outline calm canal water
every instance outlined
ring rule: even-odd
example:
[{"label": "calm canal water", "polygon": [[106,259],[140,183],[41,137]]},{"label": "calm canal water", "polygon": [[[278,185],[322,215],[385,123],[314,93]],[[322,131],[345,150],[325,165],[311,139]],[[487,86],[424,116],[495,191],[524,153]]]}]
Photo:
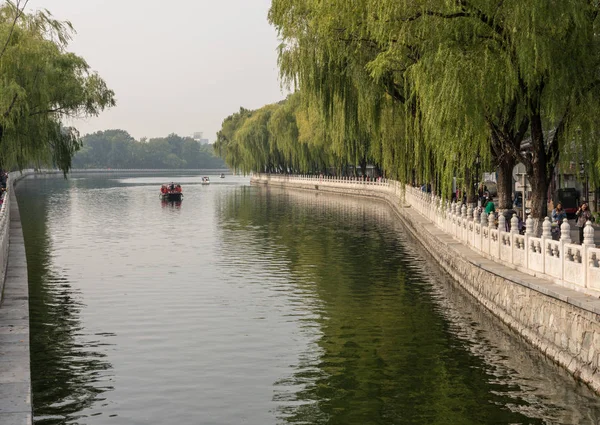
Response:
[{"label": "calm canal water", "polygon": [[[409,238],[386,205],[368,200],[250,187],[246,178],[228,176],[200,186],[200,176],[77,176],[68,180],[53,177],[22,180],[17,188],[29,266],[34,416],[37,424],[153,424],[343,424],[600,424],[600,399],[528,346],[452,284],[414,240]],[[160,183],[172,180],[182,183],[185,197],[181,205],[162,204],[157,195]]]}]

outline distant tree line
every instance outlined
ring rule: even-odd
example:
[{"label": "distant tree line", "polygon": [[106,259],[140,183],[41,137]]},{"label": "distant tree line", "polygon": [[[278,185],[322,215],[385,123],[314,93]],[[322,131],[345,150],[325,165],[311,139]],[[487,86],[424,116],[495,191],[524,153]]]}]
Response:
[{"label": "distant tree line", "polygon": [[210,145],[201,145],[192,138],[179,136],[173,133],[166,137],[136,140],[126,131],[118,129],[113,129],[88,134],[82,138],[82,147],[73,158],[73,168],[106,168],[169,169],[214,169],[227,168],[222,159],[216,157]]}]

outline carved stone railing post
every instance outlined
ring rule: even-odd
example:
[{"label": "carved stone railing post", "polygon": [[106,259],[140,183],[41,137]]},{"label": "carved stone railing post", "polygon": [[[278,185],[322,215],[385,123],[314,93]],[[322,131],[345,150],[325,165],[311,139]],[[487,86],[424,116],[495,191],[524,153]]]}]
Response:
[{"label": "carved stone railing post", "polygon": [[594,228],[588,220],[584,228],[584,238],[582,246],[582,263],[584,271],[584,281],[585,287],[589,287],[591,282],[590,283],[590,278],[588,275],[590,264],[588,261],[588,249],[595,247],[594,236]]},{"label": "carved stone railing post", "polygon": [[490,212],[489,216],[488,217],[488,227],[491,229],[495,229],[495,216],[494,212]]},{"label": "carved stone railing post", "polygon": [[513,214],[513,215],[511,219],[511,227],[510,232],[513,234],[518,234],[519,232],[519,227],[518,229],[519,224],[519,220],[516,214]]},{"label": "carved stone railing post", "polygon": [[534,221],[530,214],[526,220],[526,235],[531,236],[533,236],[533,231]]},{"label": "carved stone railing post", "polygon": [[566,243],[572,243],[570,231],[570,225],[567,220],[564,220],[560,228],[561,233],[560,240],[561,242]]},{"label": "carved stone railing post", "polygon": [[506,230],[506,219],[504,215],[505,214],[499,214],[498,219],[498,228],[499,232],[505,232]]},{"label": "carved stone railing post", "polygon": [[564,279],[565,269],[565,261],[567,261],[567,249],[564,244],[571,244],[572,242],[570,231],[570,224],[565,219],[560,227],[561,236],[560,234],[559,256],[561,264],[561,279],[565,280]]},{"label": "carved stone railing post", "polygon": [[[542,224],[542,248],[541,252],[542,254],[542,263],[543,267],[542,272],[546,274],[546,263],[547,249],[546,240],[552,240],[551,227],[551,222],[549,217],[545,217],[544,221]],[[531,227],[533,228],[533,222]]]},{"label": "carved stone railing post", "polygon": [[595,245],[594,238],[594,234],[595,232],[593,226],[592,226],[590,221],[587,221],[586,225],[584,228],[584,236],[583,245],[588,246],[594,247]]},{"label": "carved stone railing post", "polygon": [[[549,217],[545,217],[544,221],[542,225],[542,237],[550,239],[552,239],[551,230],[551,223]],[[533,218],[531,223],[532,224],[527,226],[533,233]]]}]

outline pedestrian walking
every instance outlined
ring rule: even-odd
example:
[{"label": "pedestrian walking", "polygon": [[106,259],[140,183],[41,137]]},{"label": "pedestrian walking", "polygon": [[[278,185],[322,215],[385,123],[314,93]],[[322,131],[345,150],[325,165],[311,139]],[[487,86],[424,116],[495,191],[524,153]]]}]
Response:
[{"label": "pedestrian walking", "polygon": [[576,213],[576,224],[579,229],[579,236],[580,242],[582,245],[584,238],[584,229],[588,221],[594,222],[595,220],[590,210],[589,211],[589,206],[587,202],[583,202],[579,208]]}]

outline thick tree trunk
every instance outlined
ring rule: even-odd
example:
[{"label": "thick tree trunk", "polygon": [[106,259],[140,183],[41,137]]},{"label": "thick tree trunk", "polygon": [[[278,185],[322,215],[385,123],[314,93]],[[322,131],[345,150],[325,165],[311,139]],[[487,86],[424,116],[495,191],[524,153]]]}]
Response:
[{"label": "thick tree trunk", "polygon": [[512,172],[516,162],[515,158],[505,155],[497,164],[497,190],[498,194],[497,207],[502,210],[507,209],[511,209],[513,204],[512,191],[513,193],[513,181]]},{"label": "thick tree trunk", "polygon": [[367,162],[366,158],[361,158],[359,166],[360,164],[361,172],[363,177],[366,176],[366,172]]},{"label": "thick tree trunk", "polygon": [[531,215],[534,220],[534,233],[539,236],[541,229],[541,223],[546,216],[548,216],[547,203],[548,199],[547,195],[548,189],[548,181],[545,175],[545,170],[540,169],[541,167],[537,166],[539,163],[534,163],[533,171],[533,175],[529,178],[532,190],[531,197]]},{"label": "thick tree trunk", "polygon": [[537,235],[541,234],[541,224],[544,218],[548,215],[547,204],[548,198],[547,194],[550,177],[554,171],[555,163],[549,163],[542,130],[541,117],[535,114],[531,119],[532,153],[532,160],[527,166],[527,172],[531,186],[532,191],[531,196],[531,215],[534,220],[534,234]]},{"label": "thick tree trunk", "polygon": [[476,189],[473,178],[472,170],[467,168],[465,175],[465,179],[466,201],[467,205],[475,206],[477,202],[477,194]]}]

